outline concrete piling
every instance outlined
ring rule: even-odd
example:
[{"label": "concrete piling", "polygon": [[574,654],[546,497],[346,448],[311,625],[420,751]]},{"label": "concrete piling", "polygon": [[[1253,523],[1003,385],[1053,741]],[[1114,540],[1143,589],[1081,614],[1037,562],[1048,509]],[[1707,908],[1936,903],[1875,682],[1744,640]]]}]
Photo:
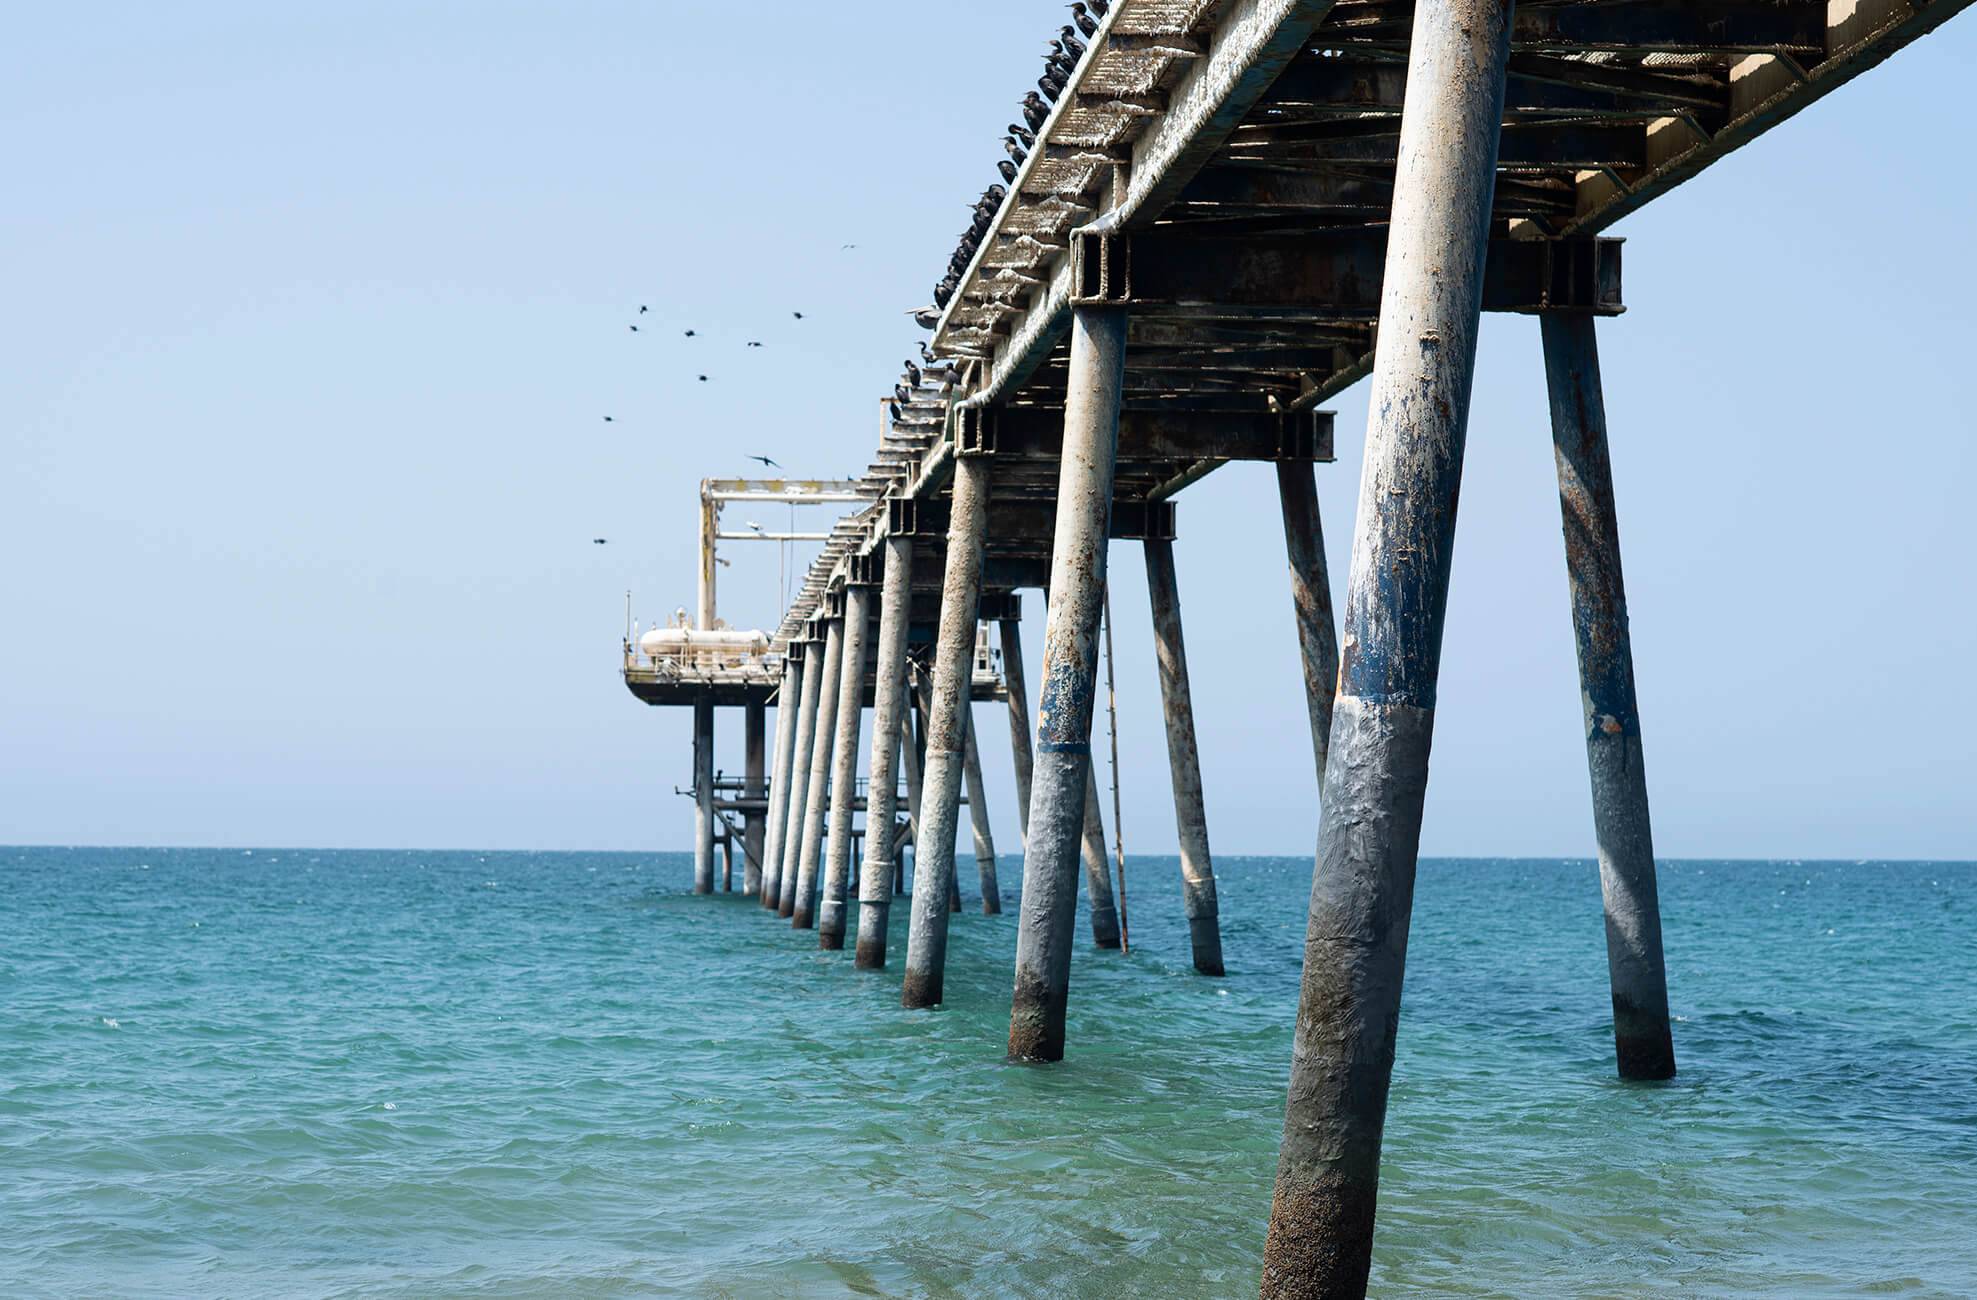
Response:
[{"label": "concrete piling", "polygon": [[787,820],[797,717],[800,710],[803,677],[801,642],[791,644],[785,656],[782,680],[777,696],[777,726],[768,796],[769,809],[760,887],[762,906],[774,910],[779,906],[782,856]]},{"label": "concrete piling", "polygon": [[881,969],[886,965],[890,906],[899,852],[896,808],[901,725],[906,719],[907,659],[914,538],[909,534],[887,536],[876,661],[872,743],[869,767],[866,852],[859,880],[859,921],[854,966],[859,969]]},{"label": "concrete piling", "polygon": [[1123,942],[1119,913],[1113,891],[1101,806],[1102,802],[1093,767],[1088,762],[1086,770],[1086,784],[1080,854],[1085,874],[1089,917],[1094,946],[1103,949],[1121,949]]},{"label": "concrete piling", "polygon": [[1338,671],[1338,644],[1316,487],[1315,468],[1302,462],[1280,461],[1276,468],[1296,623],[1318,782],[1324,779]]},{"label": "concrete piling", "polygon": [[998,626],[1004,680],[1008,703],[1013,767],[1023,847],[1027,853],[1029,808],[1033,766],[1031,724],[1022,656],[1020,622],[1016,619],[1001,619]]},{"label": "concrete piling", "polygon": [[821,897],[817,920],[820,949],[842,950],[846,925],[846,898],[850,873],[857,780],[857,763],[873,591],[869,585],[853,584],[847,587],[838,695]]},{"label": "concrete piling", "polygon": [[942,999],[950,891],[959,887],[954,878],[954,853],[967,720],[965,715],[971,691],[987,521],[990,469],[985,457],[960,457],[955,466],[943,588],[928,709],[923,832],[916,842],[916,863],[902,1004],[911,1009],[937,1006]]},{"label": "concrete piling", "polygon": [[1506,0],[1423,0],[1415,7],[1370,398],[1369,424],[1346,607],[1340,679],[1323,790],[1318,861],[1312,887],[1288,1101],[1261,1284],[1264,1297],[1363,1297],[1370,1267],[1382,1133],[1392,1070],[1482,290],[1513,5]]},{"label": "concrete piling", "polygon": [[824,686],[825,642],[814,636],[805,646],[802,693],[794,741],[792,777],[788,808],[778,910],[779,915],[786,918],[793,916],[803,839],[803,830],[814,752],[818,713]]},{"label": "concrete piling", "polygon": [[1008,1046],[1013,1059],[1051,1061],[1062,1059],[1076,897],[1075,871],[1084,822],[1098,645],[1118,434],[1128,314],[1124,307],[1077,305],[1072,311],[1068,384],[1046,622],[1043,670]]},{"label": "concrete piling", "polygon": [[1617,1065],[1621,1078],[1654,1081],[1675,1075],[1653,847],[1595,328],[1591,315],[1556,313],[1540,317],[1583,703],[1605,924]]},{"label": "concrete piling", "polygon": [[1156,655],[1175,807],[1182,879],[1183,909],[1188,922],[1194,966],[1200,974],[1218,976],[1224,974],[1215,880],[1212,866],[1172,544],[1170,540],[1148,538],[1144,544]]},{"label": "concrete piling", "polygon": [[[767,800],[765,757],[766,721],[765,702],[757,699],[748,701],[744,707],[744,796],[750,800]],[[758,895],[761,885],[766,819],[764,811],[751,808],[743,813],[743,892],[750,895]]]},{"label": "concrete piling", "polygon": [[973,707],[964,701],[963,718],[965,728],[963,761],[966,793],[970,812],[974,851],[977,862],[984,915],[999,915],[1002,910],[997,873],[996,854],[988,818],[983,774],[974,726]]},{"label": "concrete piling", "polygon": [[845,633],[843,616],[829,620],[820,680],[794,893],[791,903],[792,928],[803,929],[813,928],[824,830],[828,811],[828,797],[832,752],[836,738],[836,725]]},{"label": "concrete piling", "polygon": [[693,893],[710,894],[714,887],[713,730],[714,724],[712,699],[704,697],[695,701],[693,707],[693,775],[695,798],[695,844]]}]

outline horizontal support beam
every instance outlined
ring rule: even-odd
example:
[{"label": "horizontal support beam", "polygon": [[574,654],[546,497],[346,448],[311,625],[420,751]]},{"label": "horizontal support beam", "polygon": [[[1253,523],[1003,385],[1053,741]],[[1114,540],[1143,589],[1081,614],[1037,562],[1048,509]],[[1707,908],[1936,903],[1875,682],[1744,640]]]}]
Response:
[{"label": "horizontal support beam", "polygon": [[[1055,532],[1056,501],[996,501],[992,495],[988,511],[988,545],[992,547],[1002,538],[1034,539],[1047,545]],[[1123,500],[1114,502],[1109,536],[1114,540],[1174,539],[1175,533],[1174,506],[1170,503]],[[950,499],[891,498],[889,528],[894,535],[944,539],[948,530]]]},{"label": "horizontal support beam", "polygon": [[[1699,108],[1722,110],[1725,92],[1695,78],[1635,68],[1618,69],[1542,55],[1513,53],[1509,69],[1504,110],[1507,117],[1556,115],[1641,117]],[[1324,57],[1306,56],[1294,61],[1272,89],[1270,101],[1273,106],[1297,104],[1354,112],[1399,113],[1405,104],[1406,63],[1347,53]],[[1230,142],[1237,143],[1255,131],[1272,129],[1261,125],[1237,129]]]},{"label": "horizontal support beam", "polygon": [[[1512,18],[1511,49],[1614,50],[1726,53],[1824,49],[1828,0],[1599,0],[1527,0],[1517,5]],[[1405,43],[1410,36],[1414,9],[1413,0],[1349,0],[1336,6],[1327,30],[1358,42]]]},{"label": "horizontal support beam", "polygon": [[[1379,309],[1386,254],[1386,228],[1370,227],[1294,237],[1260,237],[1235,240],[1157,231],[1132,237],[1130,252],[1130,303],[1163,316],[1175,309],[1202,308],[1209,315],[1254,312],[1294,312],[1334,318],[1375,320]],[[1493,239],[1487,248],[1483,310],[1502,312],[1580,311],[1613,316],[1624,310],[1621,293],[1621,240],[1607,239],[1565,241]]]},{"label": "horizontal support beam", "polygon": [[[1120,462],[1156,460],[1193,462],[1202,460],[1299,461],[1333,461],[1333,413],[1326,411],[1308,411],[1293,415],[1229,411],[1127,411],[1120,413],[1118,456]],[[1061,457],[1064,429],[1062,408],[1015,406],[966,409],[956,435],[959,455],[1054,461]]]}]

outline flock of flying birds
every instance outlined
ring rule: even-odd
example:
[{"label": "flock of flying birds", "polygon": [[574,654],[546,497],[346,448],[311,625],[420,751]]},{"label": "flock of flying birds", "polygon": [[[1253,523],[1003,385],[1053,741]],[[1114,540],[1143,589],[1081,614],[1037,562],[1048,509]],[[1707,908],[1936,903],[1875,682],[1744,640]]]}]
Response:
[{"label": "flock of flying birds", "polygon": [[[1069,5],[1075,22],[1063,26],[1045,56],[1045,70],[1036,90],[1026,93],[1020,108],[1024,124],[1009,123],[1002,145],[1008,156],[997,164],[1004,182],[1012,185],[1057,99],[1062,94],[1087,48],[1085,38],[1092,36],[1109,8],[1110,0],[1077,0]],[[1006,183],[991,184],[973,206],[972,219],[949,262],[946,273],[933,290],[933,305],[911,313],[922,328],[932,329],[960,283],[1007,194]]]},{"label": "flock of flying birds", "polygon": [[[949,262],[947,272],[933,290],[933,305],[914,309],[909,313],[922,329],[935,328],[992,223],[1018,173],[1043,126],[1086,51],[1086,42],[1110,8],[1110,0],[1075,0],[1069,6],[1074,21],[1062,27],[1057,37],[1051,41],[1037,90],[1026,93],[1020,106],[1024,124],[1009,123],[1002,145],[1008,157],[996,163],[1004,182],[990,185],[972,207],[972,219]],[[908,359],[888,407],[894,422],[902,418],[901,406],[933,371],[949,364],[919,343],[920,363]],[[780,463],[767,456],[752,454],[749,458],[768,468],[781,469]],[[746,348],[763,348],[760,340],[747,340]],[[684,329],[684,338],[696,338],[696,329]],[[608,545],[607,538],[592,538],[594,545]],[[635,321],[627,326],[634,334],[642,331]],[[648,305],[638,306],[639,316],[648,315]],[[804,320],[802,311],[792,311],[793,320]],[[709,382],[708,374],[698,373],[698,382]],[[614,416],[604,415],[604,423],[615,423]],[[856,244],[844,244],[843,249],[854,249]]]}]

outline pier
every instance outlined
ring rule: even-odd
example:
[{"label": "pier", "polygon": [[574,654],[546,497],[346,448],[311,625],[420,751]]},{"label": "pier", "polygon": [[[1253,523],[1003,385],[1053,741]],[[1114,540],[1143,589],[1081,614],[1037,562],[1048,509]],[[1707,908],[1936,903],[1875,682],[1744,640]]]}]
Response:
[{"label": "pier", "polygon": [[[1625,309],[1618,222],[1935,29],[1968,0],[1570,0],[1340,0],[1118,0],[1108,8],[928,314],[930,360],[887,405],[887,427],[865,473],[849,481],[709,480],[702,485],[697,609],[624,642],[625,684],[644,703],[693,708],[694,890],[741,886],[825,950],[845,947],[856,887],[855,969],[898,973],[903,1011],[939,1006],[961,873],[954,855],[963,806],[974,823],[979,900],[1018,933],[1007,1043],[982,1047],[1041,1064],[1065,1058],[1078,890],[1088,893],[1095,949],[1119,946],[1122,928],[1095,816],[1091,752],[1109,543],[1138,543],[1147,569],[1192,964],[1204,978],[1223,975],[1220,920],[1188,675],[1232,667],[1189,655],[1174,561],[1186,488],[1231,461],[1269,461],[1277,472],[1288,602],[1295,616],[1314,761],[1310,822],[1318,837],[1287,1107],[1261,1286],[1265,1297],[1362,1296],[1367,1284],[1480,313],[1539,316],[1576,644],[1619,1077],[1654,1082],[1676,1073],[1597,326]],[[717,543],[754,537],[813,540],[823,547],[776,628],[728,629],[714,602]],[[1352,556],[1335,611],[1313,478],[1334,454],[1330,403],[1365,378],[1370,416]],[[1023,834],[1021,879],[999,876],[972,730],[989,702],[1007,705]],[[741,500],[843,508],[827,532],[723,533],[720,507]],[[741,776],[713,770],[716,719],[739,707],[748,742]],[[1041,612],[1042,680],[1022,678],[1025,599]],[[895,914],[907,844],[914,848],[909,916]]]}]

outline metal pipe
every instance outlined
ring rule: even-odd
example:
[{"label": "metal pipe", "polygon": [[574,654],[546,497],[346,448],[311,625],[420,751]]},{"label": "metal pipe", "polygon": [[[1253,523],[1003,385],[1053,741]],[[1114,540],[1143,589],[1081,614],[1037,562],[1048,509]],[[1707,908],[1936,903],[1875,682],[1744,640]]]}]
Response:
[{"label": "metal pipe", "polygon": [[1117,306],[1080,306],[1073,311],[1065,419],[1045,634],[1043,674],[1008,1046],[1013,1059],[1054,1061],[1062,1058],[1076,897],[1075,871],[1087,797],[1100,604],[1105,586],[1106,556],[1124,369],[1127,311]]},{"label": "metal pipe", "polygon": [[907,1008],[932,1008],[942,1001],[950,892],[959,886],[954,877],[954,850],[966,730],[966,708],[972,684],[990,477],[988,459],[964,456],[957,463],[953,485],[943,589],[928,712],[923,835],[916,845],[916,867],[902,999]]},{"label": "metal pipe", "polygon": [[713,706],[711,698],[703,697],[695,700],[693,708],[693,756],[695,808],[694,894],[710,894],[714,886],[713,735]]},{"label": "metal pipe", "polygon": [[1080,855],[1085,874],[1090,923],[1094,945],[1102,949],[1119,949],[1123,945],[1118,909],[1113,895],[1100,796],[1093,769],[1087,765],[1086,790],[1080,848]]},{"label": "metal pipe", "polygon": [[999,915],[1002,910],[997,873],[996,854],[988,818],[984,782],[971,705],[963,701],[964,739],[963,768],[982,897],[984,915]]},{"label": "metal pipe", "polygon": [[1340,678],[1323,791],[1318,861],[1312,886],[1289,1093],[1261,1286],[1264,1297],[1363,1297],[1371,1256],[1382,1133],[1393,1062],[1478,324],[1513,5],[1509,0],[1421,0],[1415,8],[1382,294],[1365,455],[1346,603]]},{"label": "metal pipe", "polygon": [[886,964],[889,918],[897,855],[897,790],[901,725],[906,713],[907,640],[909,631],[914,540],[911,534],[887,536],[876,660],[873,721],[866,821],[866,851],[859,882],[859,921],[854,963],[856,969],[881,969]]},{"label": "metal pipe", "polygon": [[1121,951],[1130,951],[1130,931],[1123,815],[1119,774],[1118,737],[1113,645],[1113,624],[1110,606],[1108,582],[1103,604],[1103,630],[1108,718],[1109,768],[1113,815],[1117,902]]},{"label": "metal pipe", "polygon": [[813,928],[816,896],[825,821],[827,816],[832,747],[835,741],[844,638],[844,619],[840,617],[829,620],[818,698],[796,880],[791,910],[792,928]]},{"label": "metal pipe", "polygon": [[846,923],[846,898],[851,867],[852,823],[857,793],[857,763],[873,592],[869,585],[859,584],[847,586],[839,693],[836,709],[836,736],[833,748],[826,852],[818,919],[819,947],[826,950],[842,950]]},{"label": "metal pipe", "polygon": [[786,918],[793,916],[803,835],[803,827],[813,760],[817,715],[823,688],[824,666],[824,642],[820,638],[807,641],[804,659],[803,685],[796,732],[793,741],[793,760],[781,878],[779,884],[778,915]]},{"label": "metal pipe", "polygon": [[1283,461],[1276,468],[1290,574],[1294,616],[1297,629],[1318,784],[1324,780],[1338,669],[1338,648],[1316,486],[1314,467],[1300,462]]},{"label": "metal pipe", "polygon": [[1027,853],[1029,808],[1033,767],[1032,736],[1021,644],[1020,620],[1004,619],[998,623],[1004,680],[1008,701],[1012,756],[1023,848]]},{"label": "metal pipe", "polygon": [[1194,966],[1199,973],[1216,977],[1224,974],[1216,889],[1206,823],[1205,808],[1172,541],[1148,538],[1144,544],[1156,655],[1176,816],[1182,880],[1183,910],[1188,922]]},{"label": "metal pipe", "polygon": [[783,678],[776,698],[777,728],[768,795],[768,821],[760,886],[762,906],[773,910],[779,906],[783,848],[785,840],[797,716],[800,710],[803,670],[797,647],[793,645],[785,656]]},{"label": "metal pipe", "polygon": [[1660,1080],[1675,1075],[1655,865],[1603,397],[1593,318],[1589,315],[1546,314],[1541,321],[1585,724],[1604,914],[1618,1072],[1623,1079]]},{"label": "metal pipe", "polygon": [[[744,793],[747,798],[766,802],[767,792],[765,777],[766,706],[764,700],[754,699],[745,703],[744,710],[745,754],[744,761]],[[766,816],[764,810],[750,809],[743,814],[743,892],[750,895],[759,895],[761,884]]]}]

